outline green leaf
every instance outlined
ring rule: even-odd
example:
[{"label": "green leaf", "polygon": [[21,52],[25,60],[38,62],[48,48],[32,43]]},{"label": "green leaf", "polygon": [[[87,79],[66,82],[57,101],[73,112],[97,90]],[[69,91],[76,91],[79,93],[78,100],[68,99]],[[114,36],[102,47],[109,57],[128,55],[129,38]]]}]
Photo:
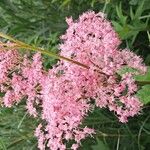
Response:
[{"label": "green leaf", "polygon": [[129,4],[132,5],[137,5],[138,1],[139,0],[130,0]]},{"label": "green leaf", "polygon": [[143,81],[147,82],[145,81],[150,81],[150,67],[148,67],[147,73],[144,75],[136,75],[135,78],[136,81]]},{"label": "green leaf", "polygon": [[64,6],[70,5],[68,4],[72,1],[68,0],[67,0],[63,1],[63,2],[60,7],[61,8],[66,7]]},{"label": "green leaf", "polygon": [[138,70],[127,66],[124,67],[119,70],[118,71],[117,73],[121,76],[126,73],[134,73],[138,72]]},{"label": "green leaf", "polygon": [[137,98],[138,96],[141,101],[142,102],[145,104],[148,104],[150,101],[150,85],[144,85],[146,86],[142,86],[142,88],[138,91],[136,95],[137,95]]},{"label": "green leaf", "polygon": [[59,0],[52,0],[51,3],[54,3],[58,1]]},{"label": "green leaf", "polygon": [[144,2],[143,11],[148,10],[150,9],[150,5],[148,4],[150,4],[149,1],[150,0],[145,0]]},{"label": "green leaf", "polygon": [[128,16],[124,16],[122,11],[121,2],[119,6],[116,6],[116,11],[121,23],[123,24],[121,25],[126,25],[127,17]]},{"label": "green leaf", "polygon": [[0,97],[3,97],[5,94],[6,93],[0,93]]},{"label": "green leaf", "polygon": [[139,19],[138,18],[143,14],[141,13],[145,10],[143,8],[145,0],[143,0],[140,2],[135,14],[135,18]]},{"label": "green leaf", "polygon": [[6,146],[2,139],[0,139],[0,150],[7,150]]},{"label": "green leaf", "polygon": [[149,41],[150,43],[150,32],[148,30],[147,33]]},{"label": "green leaf", "polygon": [[116,31],[118,31],[118,32],[122,30],[123,28],[119,23],[115,21],[111,21]]},{"label": "green leaf", "polygon": [[130,7],[130,14],[131,20],[134,20],[134,15],[132,7]]},{"label": "green leaf", "polygon": [[92,150],[109,150],[108,146],[107,145],[102,142],[104,141],[101,141],[101,140],[97,138],[97,145],[91,146],[92,148]]},{"label": "green leaf", "polygon": [[[135,80],[141,82],[146,82],[144,83],[149,82],[150,82],[150,66],[148,67],[146,68],[148,68],[146,73],[143,75],[135,75],[134,78]],[[139,73],[139,71],[137,69],[126,66],[117,71],[117,74],[121,76],[126,73]]]}]

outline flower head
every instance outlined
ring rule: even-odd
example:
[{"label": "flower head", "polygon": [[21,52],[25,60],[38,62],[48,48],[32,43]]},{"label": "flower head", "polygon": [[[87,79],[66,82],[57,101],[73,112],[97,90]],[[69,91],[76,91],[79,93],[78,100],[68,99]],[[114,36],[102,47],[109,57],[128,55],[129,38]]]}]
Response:
[{"label": "flower head", "polygon": [[[82,122],[87,116],[89,111],[92,111],[95,105],[100,108],[107,107],[110,111],[114,111],[120,122],[127,122],[129,117],[139,114],[142,104],[135,95],[138,88],[133,78],[133,74],[129,73],[124,74],[122,77],[118,78],[117,71],[125,66],[128,66],[138,70],[139,73],[144,73],[146,70],[141,58],[128,50],[120,50],[118,47],[121,42],[117,34],[112,27],[110,22],[105,17],[104,13],[95,13],[93,10],[82,14],[78,20],[73,21],[72,17],[66,19],[69,26],[65,34],[61,38],[64,42],[59,46],[61,55],[72,59],[86,65],[90,69],[86,69],[76,64],[72,64],[61,59],[53,68],[48,70],[48,72],[43,68],[41,56],[38,52],[34,55],[32,60],[25,56],[24,55],[23,63],[18,63],[18,53],[10,48],[10,50],[0,52],[0,70],[2,73],[0,77],[0,84],[1,90],[6,93],[4,97],[4,105],[8,107],[26,97],[26,107],[29,113],[35,117],[40,116],[44,123],[40,124],[35,131],[35,135],[38,139],[38,148],[43,150],[47,147],[53,150],[63,150],[67,149],[66,142],[74,141],[71,147],[72,150],[76,150],[80,146],[81,140],[85,139],[88,136],[95,133],[94,130],[87,127],[81,127]],[[8,74],[17,66],[17,70],[12,72],[10,77]],[[38,114],[37,107],[41,110],[42,114]],[[95,104],[91,103],[91,99],[95,100]]]}]

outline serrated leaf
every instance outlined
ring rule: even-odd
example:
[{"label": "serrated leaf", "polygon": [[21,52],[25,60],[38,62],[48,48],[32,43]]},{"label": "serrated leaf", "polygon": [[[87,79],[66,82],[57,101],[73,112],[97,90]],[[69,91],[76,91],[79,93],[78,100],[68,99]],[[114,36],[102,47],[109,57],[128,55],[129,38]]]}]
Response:
[{"label": "serrated leaf", "polygon": [[104,141],[101,141],[101,140],[97,138],[97,145],[91,146],[92,148],[92,150],[109,150],[108,146],[107,145],[102,142]]},{"label": "serrated leaf", "polygon": [[138,91],[136,95],[137,95],[137,96],[141,101],[142,102],[145,104],[148,104],[150,101],[150,85],[143,85],[145,86],[141,86],[143,87]]}]

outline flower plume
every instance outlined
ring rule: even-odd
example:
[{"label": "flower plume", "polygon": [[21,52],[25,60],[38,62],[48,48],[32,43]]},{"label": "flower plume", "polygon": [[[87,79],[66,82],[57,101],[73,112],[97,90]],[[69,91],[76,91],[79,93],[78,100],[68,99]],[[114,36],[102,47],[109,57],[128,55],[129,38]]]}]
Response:
[{"label": "flower plume", "polygon": [[[117,71],[126,66],[136,69],[141,73],[146,73],[146,68],[141,58],[132,52],[126,49],[122,50],[118,48],[121,42],[118,35],[112,27],[110,22],[106,19],[104,13],[95,13],[93,10],[82,14],[78,20],[73,21],[73,18],[65,18],[68,24],[68,28],[65,34],[61,36],[63,42],[59,46],[61,56],[89,67],[84,68],[76,63],[71,63],[70,61],[60,60],[53,68],[46,71],[43,66],[42,58],[40,53],[36,53],[31,60],[27,55],[23,56],[23,62],[19,60],[20,56],[17,50],[10,47],[7,51],[4,45],[0,45],[0,69],[1,73],[0,78],[0,84],[1,92],[5,93],[3,100],[3,105],[10,107],[15,103],[17,103],[26,97],[26,107],[29,114],[35,117],[40,117],[44,121],[36,128],[35,135],[38,139],[38,149],[43,150],[47,147],[53,150],[65,150],[69,147],[65,144],[70,141],[74,142],[70,149],[77,150],[81,143],[81,140],[86,138],[86,137],[95,133],[95,130],[87,127],[81,128],[82,123],[85,118],[94,108],[96,106],[100,108],[108,108],[109,110],[114,112],[119,119],[119,121],[123,123],[127,122],[129,117],[132,117],[140,113],[142,104],[135,94],[137,92],[138,88],[133,78],[133,73],[127,73],[118,79]],[[42,110],[40,115],[37,109],[37,107]],[[92,99],[94,102],[90,103]]]}]

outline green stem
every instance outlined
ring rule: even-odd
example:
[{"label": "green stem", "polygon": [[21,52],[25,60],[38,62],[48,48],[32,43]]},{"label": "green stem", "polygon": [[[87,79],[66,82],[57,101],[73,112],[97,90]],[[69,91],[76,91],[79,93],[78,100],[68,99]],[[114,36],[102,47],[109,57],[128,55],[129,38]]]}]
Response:
[{"label": "green stem", "polygon": [[26,44],[13,38],[12,37],[0,32],[0,37],[7,39],[14,42],[14,43],[21,44]]},{"label": "green stem", "polygon": [[66,60],[67,61],[78,65],[87,69],[89,69],[89,67],[84,64],[81,63],[72,59],[59,55],[53,53],[48,51],[48,50],[37,47],[36,47],[29,45],[25,44],[27,45],[20,45],[17,47],[27,49],[32,51],[36,51],[51,57],[58,59]]},{"label": "green stem", "polygon": [[58,59],[66,60],[67,61],[78,65],[87,69],[88,69],[90,68],[86,65],[72,59],[59,55],[56,54],[44,49],[38,47],[32,46],[21,41],[15,39],[10,36],[7,35],[0,32],[0,37],[7,39],[14,42],[16,45],[17,43],[16,47],[18,48],[22,48],[30,50],[39,52],[43,54],[47,54],[45,55]]}]

